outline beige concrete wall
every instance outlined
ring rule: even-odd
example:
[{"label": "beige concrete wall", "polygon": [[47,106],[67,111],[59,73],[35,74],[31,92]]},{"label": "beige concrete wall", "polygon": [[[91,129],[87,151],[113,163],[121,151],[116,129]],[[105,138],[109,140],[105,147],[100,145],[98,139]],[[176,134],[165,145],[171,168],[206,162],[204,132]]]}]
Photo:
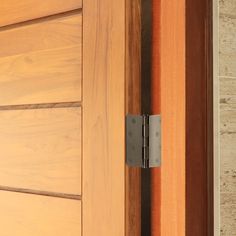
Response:
[{"label": "beige concrete wall", "polygon": [[219,0],[219,65],[220,97],[220,195],[221,235],[224,236],[232,236],[236,235],[236,0]]}]

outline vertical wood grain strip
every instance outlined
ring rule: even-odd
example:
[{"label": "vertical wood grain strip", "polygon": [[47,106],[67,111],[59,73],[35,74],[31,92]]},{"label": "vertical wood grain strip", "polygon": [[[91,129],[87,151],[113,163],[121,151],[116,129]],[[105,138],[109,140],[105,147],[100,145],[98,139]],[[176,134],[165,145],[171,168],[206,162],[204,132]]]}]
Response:
[{"label": "vertical wood grain strip", "polygon": [[[141,110],[141,0],[127,0],[126,3],[126,69],[126,114],[140,114]],[[140,168],[134,168],[126,167],[126,236],[141,236],[141,172]]]},{"label": "vertical wood grain strip", "polygon": [[174,0],[168,1],[162,0],[160,18],[161,22],[160,29],[160,51],[161,99],[162,131],[162,155],[161,178],[161,235],[181,236],[185,236],[185,156],[185,132],[186,134],[185,121],[185,96],[186,92],[185,83],[185,0]]},{"label": "vertical wood grain strip", "polygon": [[124,157],[125,143],[125,65],[124,61],[125,57],[125,1],[109,0],[96,1],[92,0],[85,0],[83,6],[83,113],[83,189],[82,193],[83,199],[82,206],[83,236],[90,236],[98,235],[105,236],[120,236],[125,235],[125,161]]},{"label": "vertical wood grain strip", "polygon": [[197,236],[213,236],[213,91],[212,46],[212,0],[201,0],[197,1],[191,0],[187,0],[186,3],[186,136],[186,224],[186,235]]}]

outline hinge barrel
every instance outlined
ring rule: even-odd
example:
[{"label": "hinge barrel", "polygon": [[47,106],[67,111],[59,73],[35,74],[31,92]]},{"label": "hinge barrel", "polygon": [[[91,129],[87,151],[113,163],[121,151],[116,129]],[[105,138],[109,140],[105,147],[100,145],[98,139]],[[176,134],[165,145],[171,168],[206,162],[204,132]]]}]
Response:
[{"label": "hinge barrel", "polygon": [[156,167],[160,166],[161,160],[160,162],[161,156],[161,122],[159,115],[127,115],[126,118],[126,162],[129,166],[147,168],[152,167]]},{"label": "hinge barrel", "polygon": [[143,138],[142,136],[143,140],[143,168],[148,168],[149,164],[149,119],[148,115],[143,115]]}]

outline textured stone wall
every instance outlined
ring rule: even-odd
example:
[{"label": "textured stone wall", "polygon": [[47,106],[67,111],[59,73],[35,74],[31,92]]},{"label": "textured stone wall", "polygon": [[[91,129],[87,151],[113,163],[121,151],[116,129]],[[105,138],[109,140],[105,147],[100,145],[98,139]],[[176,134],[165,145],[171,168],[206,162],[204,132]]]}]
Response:
[{"label": "textured stone wall", "polygon": [[219,0],[219,54],[219,61],[220,99],[220,138],[221,160],[221,194],[221,236],[232,236],[236,235],[236,0]]}]

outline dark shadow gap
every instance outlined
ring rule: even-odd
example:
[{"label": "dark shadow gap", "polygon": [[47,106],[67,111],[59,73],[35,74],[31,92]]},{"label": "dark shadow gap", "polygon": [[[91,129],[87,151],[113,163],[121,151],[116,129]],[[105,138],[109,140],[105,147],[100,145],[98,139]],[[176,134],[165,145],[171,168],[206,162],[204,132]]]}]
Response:
[{"label": "dark shadow gap", "polygon": [[[151,66],[152,44],[152,0],[141,0],[141,80],[142,78],[141,87],[141,100],[142,114],[151,114]],[[142,169],[141,176],[141,236],[147,236],[151,235],[151,207],[150,202],[151,204],[150,177],[150,169]]]}]

